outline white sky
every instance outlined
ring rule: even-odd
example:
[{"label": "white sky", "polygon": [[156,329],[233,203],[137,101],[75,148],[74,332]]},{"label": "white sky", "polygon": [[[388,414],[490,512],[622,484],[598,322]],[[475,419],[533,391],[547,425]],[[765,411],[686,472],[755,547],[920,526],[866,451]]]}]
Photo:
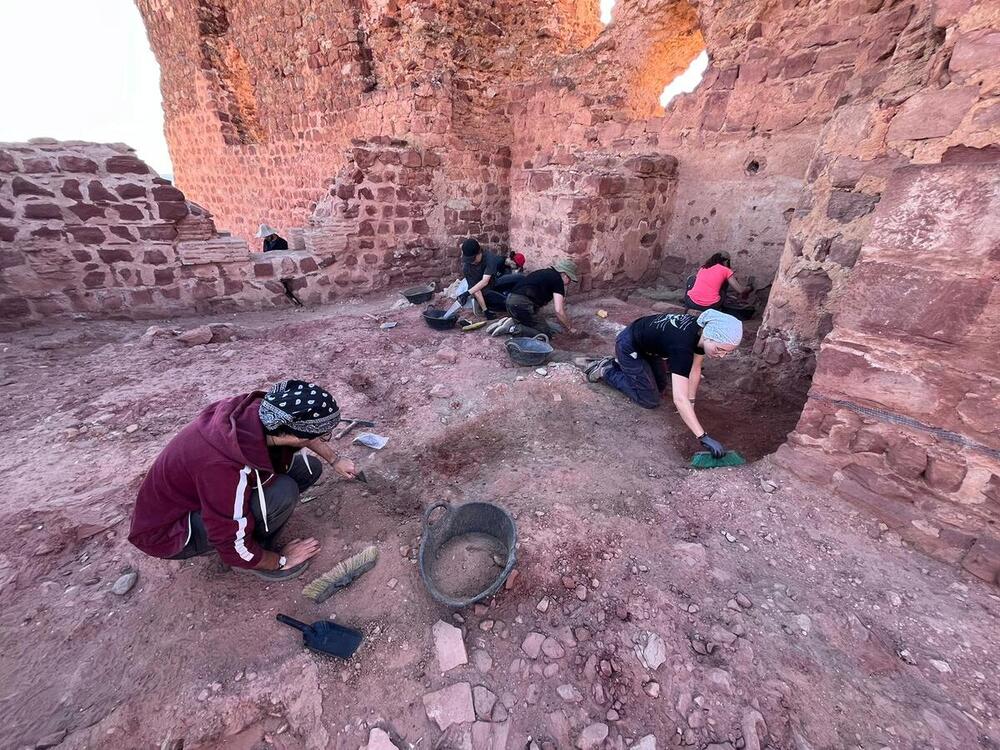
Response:
[{"label": "white sky", "polygon": [[159,174],[173,173],[164,136],[158,66],[147,41],[144,24],[133,0],[0,0],[0,29],[4,29],[0,55],[0,141],[25,141],[34,137],[128,143]]}]

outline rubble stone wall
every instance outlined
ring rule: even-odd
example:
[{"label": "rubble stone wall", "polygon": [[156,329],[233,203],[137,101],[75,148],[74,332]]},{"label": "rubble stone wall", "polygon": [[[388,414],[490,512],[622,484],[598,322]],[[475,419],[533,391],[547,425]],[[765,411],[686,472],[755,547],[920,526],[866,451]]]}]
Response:
[{"label": "rubble stone wall", "polygon": [[416,139],[425,147],[440,147],[455,134],[462,150],[484,148],[486,158],[510,142],[478,137],[506,124],[497,122],[507,82],[535,74],[555,54],[586,46],[600,30],[597,0],[558,0],[554,2],[497,3],[486,0],[359,3],[355,0],[271,2],[242,0],[136,0],[160,65],[167,138],[178,185],[198,203],[210,207],[222,228],[248,238],[263,220],[282,230],[306,225],[326,180],[340,171],[353,138],[390,137]]}]

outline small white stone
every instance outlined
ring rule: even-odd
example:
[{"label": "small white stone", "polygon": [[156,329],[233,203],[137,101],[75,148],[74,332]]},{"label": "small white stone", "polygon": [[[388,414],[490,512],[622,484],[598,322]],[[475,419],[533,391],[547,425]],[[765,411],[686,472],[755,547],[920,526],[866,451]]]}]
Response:
[{"label": "small white stone", "polygon": [[936,670],[942,673],[952,673],[952,669],[948,663],[942,660],[930,659],[929,662]]}]

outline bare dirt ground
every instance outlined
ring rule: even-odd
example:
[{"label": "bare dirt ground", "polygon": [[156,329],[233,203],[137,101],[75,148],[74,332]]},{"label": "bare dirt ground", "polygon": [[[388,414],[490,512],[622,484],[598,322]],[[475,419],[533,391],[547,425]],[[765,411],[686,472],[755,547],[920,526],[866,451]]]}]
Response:
[{"label": "bare dirt ground", "polygon": [[[558,362],[543,376],[511,365],[501,344],[479,333],[431,332],[414,308],[392,311],[389,297],[321,308],[159,323],[179,330],[221,321],[236,327],[236,340],[190,347],[170,337],[142,340],[148,323],[82,322],[0,335],[0,392],[4,399],[0,572],[0,748],[360,748],[378,725],[402,748],[573,748],[584,734],[619,749],[654,734],[655,747],[829,749],[835,748],[1000,748],[999,591],[955,569],[922,556],[837,499],[783,476],[765,459],[795,423],[798,406],[778,394],[741,392],[745,354],[708,364],[698,409],[709,430],[757,463],[737,469],[696,472],[686,466],[697,446],[668,405],[649,412]],[[130,506],[144,471],[167,440],[208,402],[290,376],[319,381],[338,397],[345,415],[374,419],[391,442],[383,451],[344,445],[372,479],[369,485],[339,481],[329,470],[290,522],[286,537],[314,535],[324,544],[311,570],[318,573],[371,542],[381,550],[376,568],[320,606],[301,597],[303,580],[276,585],[223,569],[213,556],[178,563],[146,558],[126,542]],[[495,500],[515,514],[521,540],[513,583],[485,605],[454,613],[434,603],[421,583],[415,562],[423,509],[436,500]],[[309,621],[329,617],[364,630],[367,640],[348,664],[305,652],[296,633],[273,620],[278,611]],[[460,683],[485,687],[498,697],[489,722],[456,724],[442,733],[425,712],[424,695]],[[565,343],[580,352],[609,352],[616,324],[649,312],[649,306],[602,301],[570,305],[587,335]],[[431,629],[439,619],[461,626],[470,662],[441,674]],[[127,568],[139,572],[136,586],[121,597],[110,588]],[[550,638],[534,659],[530,632]]]}]

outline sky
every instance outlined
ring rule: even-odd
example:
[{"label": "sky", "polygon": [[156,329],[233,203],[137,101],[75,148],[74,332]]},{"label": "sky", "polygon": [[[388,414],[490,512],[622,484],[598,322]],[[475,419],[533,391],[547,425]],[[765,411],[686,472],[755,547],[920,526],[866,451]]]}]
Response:
[{"label": "sky", "polygon": [[103,142],[123,142],[136,149],[138,155],[160,174],[172,174],[163,128],[158,66],[150,48],[142,20],[133,0],[0,0],[0,28],[5,30],[0,57],[0,142],[23,141],[36,137]]}]

